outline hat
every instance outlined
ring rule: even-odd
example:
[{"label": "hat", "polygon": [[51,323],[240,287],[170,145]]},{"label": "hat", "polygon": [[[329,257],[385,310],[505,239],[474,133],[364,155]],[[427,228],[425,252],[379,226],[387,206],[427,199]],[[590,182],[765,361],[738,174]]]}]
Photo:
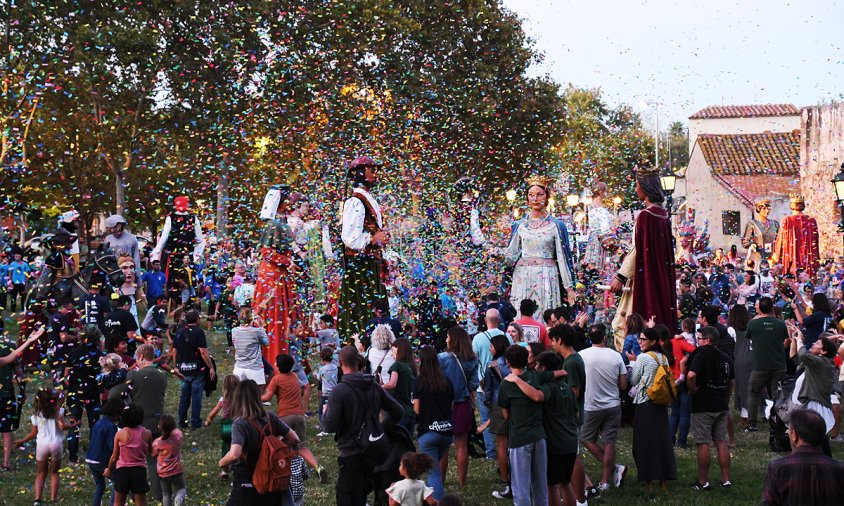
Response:
[{"label": "hat", "polygon": [[347,172],[350,172],[356,169],[363,167],[381,167],[383,164],[374,160],[370,157],[366,156],[360,156],[352,161],[347,167]]},{"label": "hat", "polygon": [[126,220],[119,214],[115,214],[108,217],[105,221],[105,226],[108,228],[114,227],[120,224],[126,224]]},{"label": "hat", "polygon": [[542,188],[547,190],[554,180],[551,177],[539,175],[531,175],[525,179],[526,184],[528,188],[535,186],[538,186]]},{"label": "hat", "polygon": [[76,241],[78,238],[75,234],[71,234],[68,230],[60,227],[55,230],[52,234],[48,236],[47,241],[52,243],[59,244],[69,245]]}]

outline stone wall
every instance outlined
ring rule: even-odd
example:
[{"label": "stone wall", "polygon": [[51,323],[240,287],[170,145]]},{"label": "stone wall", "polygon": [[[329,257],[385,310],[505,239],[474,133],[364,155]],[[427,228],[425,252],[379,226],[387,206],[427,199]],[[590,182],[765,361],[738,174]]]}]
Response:
[{"label": "stone wall", "polygon": [[806,200],[806,213],[816,218],[819,226],[821,258],[842,254],[842,245],[844,234],[838,232],[837,227],[840,216],[835,200],[835,193],[831,181],[838,172],[841,164],[844,160],[844,104],[805,107],[802,111],[801,124],[800,167],[801,190]]}]

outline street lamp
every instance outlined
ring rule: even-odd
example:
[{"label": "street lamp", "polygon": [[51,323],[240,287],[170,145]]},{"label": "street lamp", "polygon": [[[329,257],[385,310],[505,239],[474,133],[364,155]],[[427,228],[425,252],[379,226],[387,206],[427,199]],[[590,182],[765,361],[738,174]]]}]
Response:
[{"label": "street lamp", "polygon": [[580,201],[580,197],[576,194],[570,194],[566,196],[566,203],[570,208],[574,208],[578,205]]},{"label": "street lamp", "polygon": [[588,188],[587,188],[583,190],[583,191],[580,198],[580,202],[585,206],[588,206],[592,204],[593,200],[593,196],[592,191]]},{"label": "street lamp", "polygon": [[515,200],[517,196],[517,192],[515,189],[511,189],[507,191],[506,191],[505,195],[508,202],[512,205],[512,204]]},{"label": "street lamp", "polygon": [[612,201],[613,205],[615,214],[618,215],[618,208],[622,202],[622,197],[618,196],[613,196]]},{"label": "street lamp", "polygon": [[676,185],[676,175],[671,169],[667,167],[660,173],[660,182],[663,192],[670,196],[672,195],[675,189]]},{"label": "street lamp", "polygon": [[556,200],[553,196],[548,199],[547,210],[552,216],[553,214],[556,203]]},{"label": "street lamp", "polygon": [[838,232],[844,232],[844,164],[842,162],[839,173],[835,176],[831,182],[833,183],[836,196],[836,201],[839,207],[841,217],[838,226]]},{"label": "street lamp", "polygon": [[656,101],[643,101],[645,100],[639,102],[639,106],[641,110],[646,110],[653,105],[655,110],[655,127],[654,131],[655,141],[655,167],[659,168],[659,107],[660,103]]}]

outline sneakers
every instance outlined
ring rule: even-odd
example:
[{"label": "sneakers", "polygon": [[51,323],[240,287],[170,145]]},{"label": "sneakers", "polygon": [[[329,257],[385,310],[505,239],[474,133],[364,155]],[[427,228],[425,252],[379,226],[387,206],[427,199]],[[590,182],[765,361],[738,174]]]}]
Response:
[{"label": "sneakers", "polygon": [[844,442],[844,436],[843,436],[840,434],[835,437],[830,439],[831,442]]},{"label": "sneakers", "polygon": [[589,499],[597,499],[601,497],[601,491],[597,488],[593,486],[592,487],[588,487],[586,490],[586,498]]},{"label": "sneakers", "polygon": [[326,437],[332,434],[329,433],[324,431],[322,431],[318,433],[317,432],[316,437]]},{"label": "sneakers", "polygon": [[320,466],[317,469],[317,474],[319,478],[320,483],[324,485],[329,483],[329,477],[328,472],[324,467]]},{"label": "sneakers", "polygon": [[748,426],[744,428],[743,432],[748,433],[755,433],[759,431],[759,430],[757,427],[753,426]]},{"label": "sneakers", "polygon": [[513,495],[509,484],[505,484],[503,489],[500,491],[493,491],[492,496],[497,499],[513,499]]},{"label": "sneakers", "polygon": [[611,488],[610,487],[608,483],[599,483],[597,488],[598,488],[599,491],[604,492],[609,490]]},{"label": "sneakers", "polygon": [[692,484],[692,489],[696,491],[711,491],[711,486],[709,482],[702,484],[700,482],[696,481],[696,482]]},{"label": "sneakers", "polygon": [[627,466],[619,464],[615,464],[614,480],[616,488],[622,488],[626,474],[628,470]]},{"label": "sneakers", "polygon": [[726,480],[728,481],[720,482],[720,486],[725,489],[728,489],[732,487],[732,484],[730,480]]}]

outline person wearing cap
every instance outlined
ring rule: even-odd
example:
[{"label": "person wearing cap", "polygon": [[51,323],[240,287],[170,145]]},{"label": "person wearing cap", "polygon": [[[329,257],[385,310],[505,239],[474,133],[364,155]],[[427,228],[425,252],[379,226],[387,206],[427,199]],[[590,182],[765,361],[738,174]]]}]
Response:
[{"label": "person wearing cap", "polygon": [[341,237],[345,248],[343,256],[343,274],[338,317],[339,321],[338,330],[343,339],[351,339],[353,335],[364,333],[365,325],[373,316],[372,306],[376,299],[386,299],[386,292],[381,275],[386,275],[386,269],[383,263],[382,250],[389,241],[385,220],[380,206],[370,191],[378,182],[378,169],[383,165],[369,157],[363,156],[354,160],[348,167],[348,175],[354,188],[352,195],[344,202],[341,227]]},{"label": "person wearing cap", "polygon": [[120,214],[115,214],[108,217],[105,221],[105,225],[109,233],[104,240],[103,244],[112,250],[116,256],[120,256],[124,255],[132,257],[135,263],[136,269],[136,275],[139,279],[141,275],[139,270],[140,262],[140,258],[139,247],[137,238],[126,230],[126,221]]},{"label": "person wearing cap", "polygon": [[203,258],[206,241],[199,218],[188,210],[190,201],[187,196],[179,196],[174,199],[173,203],[174,211],[167,216],[156,245],[150,256],[150,261],[161,260],[162,255],[166,250],[165,273],[167,280],[167,291],[171,300],[180,299],[182,288],[179,280],[192,280],[195,276],[190,265],[191,254],[194,266],[200,264]]}]

